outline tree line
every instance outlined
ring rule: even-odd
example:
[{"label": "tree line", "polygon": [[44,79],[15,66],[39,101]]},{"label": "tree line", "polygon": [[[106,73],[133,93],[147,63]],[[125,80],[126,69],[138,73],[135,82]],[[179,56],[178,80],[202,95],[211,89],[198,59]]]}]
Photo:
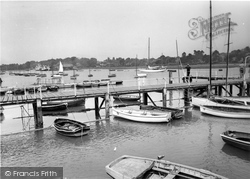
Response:
[{"label": "tree line", "polygon": [[[138,66],[143,67],[148,65],[153,66],[174,66],[179,64],[179,60],[184,65],[188,64],[192,65],[203,64],[209,64],[210,59],[210,55],[205,54],[203,50],[194,50],[193,54],[186,54],[184,51],[180,57],[173,57],[161,55],[160,57],[147,59],[145,58],[141,59],[133,58],[124,58],[118,57],[108,58],[103,61],[99,61],[95,58],[81,58],[73,57],[50,59],[38,62],[36,61],[28,61],[23,64],[0,64],[1,71],[12,70],[33,70],[38,64],[43,65],[50,67],[50,70],[57,70],[59,65],[60,60],[63,64],[65,68],[66,65],[69,69],[99,68],[132,67]],[[247,55],[250,55],[250,49],[248,46],[243,49],[234,50],[229,53],[229,63],[244,63],[244,60]],[[227,53],[220,53],[216,49],[212,54],[212,64],[225,64],[227,60]]]}]

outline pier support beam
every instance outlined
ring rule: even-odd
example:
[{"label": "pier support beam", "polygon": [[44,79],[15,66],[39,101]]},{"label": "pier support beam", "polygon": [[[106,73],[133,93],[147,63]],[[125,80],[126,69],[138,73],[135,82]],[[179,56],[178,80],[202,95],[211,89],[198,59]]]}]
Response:
[{"label": "pier support beam", "polygon": [[165,88],[163,88],[162,98],[163,102],[163,107],[167,107],[167,89]]},{"label": "pier support beam", "polygon": [[33,103],[34,119],[35,129],[43,128],[43,122],[42,107],[42,103],[41,99],[36,99],[36,101],[37,102]]},{"label": "pier support beam", "polygon": [[221,96],[222,96],[222,86],[218,86],[218,95]]},{"label": "pier support beam", "polygon": [[250,84],[247,84],[247,96],[250,96]]},{"label": "pier support beam", "polygon": [[110,115],[110,110],[109,112],[110,104],[110,95],[111,94],[107,93],[105,95],[105,119],[109,119]]},{"label": "pier support beam", "polygon": [[143,93],[143,103],[144,105],[148,105],[148,98],[147,100],[148,94],[147,93]]},{"label": "pier support beam", "polygon": [[100,119],[101,118],[100,115],[99,110],[100,112],[99,105],[99,98],[97,97],[95,97],[95,117],[96,119]]},{"label": "pier support beam", "polygon": [[230,94],[233,94],[233,85],[229,85],[229,90]]},{"label": "pier support beam", "polygon": [[189,92],[189,88],[185,89],[184,90],[184,105],[186,106],[190,106],[190,100],[189,95],[190,97]]},{"label": "pier support beam", "polygon": [[245,88],[246,88],[244,84],[244,83],[243,81],[240,85],[240,94],[239,92],[240,96],[245,96]]}]

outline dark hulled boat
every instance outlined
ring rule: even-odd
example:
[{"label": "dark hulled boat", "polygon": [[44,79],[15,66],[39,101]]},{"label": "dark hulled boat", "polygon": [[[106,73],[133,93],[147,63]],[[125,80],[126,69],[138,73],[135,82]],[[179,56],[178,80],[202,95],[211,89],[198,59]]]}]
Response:
[{"label": "dark hulled boat", "polygon": [[73,120],[65,118],[57,118],[54,122],[54,127],[55,129],[59,134],[71,137],[79,137],[85,135],[87,135],[90,129],[90,127],[85,124],[78,121]]},{"label": "dark hulled boat", "polygon": [[250,133],[235,131],[231,131],[229,130],[219,135],[222,137],[223,141],[238,148],[242,148],[241,149],[250,151]]},{"label": "dark hulled boat", "polygon": [[57,104],[42,104],[42,111],[52,111],[63,110],[67,109],[68,104],[66,103],[61,103]]}]

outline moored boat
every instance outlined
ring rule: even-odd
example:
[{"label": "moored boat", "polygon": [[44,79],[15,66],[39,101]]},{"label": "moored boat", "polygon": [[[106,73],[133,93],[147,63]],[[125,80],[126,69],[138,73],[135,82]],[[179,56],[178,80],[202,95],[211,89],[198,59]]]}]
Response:
[{"label": "moored boat", "polygon": [[233,118],[250,119],[250,110],[244,109],[236,108],[221,106],[207,106],[204,105],[200,106],[200,108],[201,113],[203,113],[211,115],[220,117]]},{"label": "moored boat", "polygon": [[174,119],[179,119],[183,117],[184,115],[184,109],[175,108],[167,107],[154,106],[150,105],[140,105],[140,109],[144,110],[155,111],[171,112],[171,117]]},{"label": "moored boat", "polygon": [[84,104],[85,100],[85,98],[81,98],[79,99],[70,99],[66,100],[52,101],[47,101],[47,104],[58,104],[67,103],[68,105],[68,107],[78,106],[79,105]]},{"label": "moored boat", "polygon": [[68,104],[66,103],[61,103],[57,104],[42,104],[42,111],[50,111],[63,110],[67,109]]},{"label": "moored boat", "polygon": [[125,119],[138,122],[158,123],[164,122],[168,122],[172,119],[171,116],[171,112],[153,112],[142,110],[134,110],[122,109],[118,109],[113,107],[112,109],[112,113],[115,117],[119,117]]},{"label": "moored boat", "polygon": [[208,98],[200,97],[192,97],[192,105],[196,107],[200,107],[201,105],[210,106],[215,106],[228,107],[242,109],[246,109],[250,110],[250,104],[243,100],[232,100],[228,98],[220,97],[212,97]]},{"label": "moored boat", "polygon": [[166,69],[139,69],[139,71],[147,73],[155,73],[162,72],[166,71]]},{"label": "moored boat", "polygon": [[108,174],[115,179],[139,179],[143,178],[152,179],[172,179],[176,178],[191,179],[203,179],[207,178],[212,179],[226,179],[226,177],[213,173],[207,170],[201,169],[196,168],[185,165],[163,160],[161,160],[146,158],[125,155],[116,159],[110,163],[105,167],[107,174]]},{"label": "moored boat", "polygon": [[54,122],[54,126],[53,126],[55,129],[59,134],[71,137],[77,137],[81,136],[86,135],[89,133],[90,127],[85,124],[78,121],[73,120],[65,118],[57,118]]},{"label": "moored boat", "polygon": [[141,97],[138,95],[115,95],[113,96],[114,100],[125,101],[138,101]]},{"label": "moored boat", "polygon": [[238,148],[240,148],[244,150],[250,151],[250,133],[243,132],[237,131],[233,131],[227,130],[229,131],[226,131],[219,135],[222,137],[223,141]]}]

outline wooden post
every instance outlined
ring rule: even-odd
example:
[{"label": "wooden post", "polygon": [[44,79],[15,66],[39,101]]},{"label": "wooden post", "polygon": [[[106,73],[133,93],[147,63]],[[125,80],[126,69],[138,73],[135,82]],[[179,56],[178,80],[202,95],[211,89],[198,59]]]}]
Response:
[{"label": "wooden post", "polygon": [[250,96],[250,84],[247,84],[247,96]]},{"label": "wooden post", "polygon": [[34,119],[35,129],[43,128],[43,121],[42,108],[42,104],[41,99],[37,98],[39,99],[36,99],[36,103],[33,103]]},{"label": "wooden post", "polygon": [[109,109],[110,107],[110,97],[109,93],[106,93],[105,96],[105,118],[108,119],[110,115]]},{"label": "wooden post", "polygon": [[185,106],[189,106],[190,105],[189,94],[189,89],[187,88],[188,89],[184,89],[184,104]]},{"label": "wooden post", "polygon": [[218,95],[221,96],[222,96],[222,86],[217,87],[219,88],[218,91]]},{"label": "wooden post", "polygon": [[246,89],[245,91],[246,87],[245,82],[242,82],[241,86],[240,84],[240,90],[241,88],[240,92],[241,90],[240,94],[241,96],[245,96]]},{"label": "wooden post", "polygon": [[233,85],[230,85],[229,88],[230,94],[233,94]]},{"label": "wooden post", "polygon": [[165,86],[163,89],[162,97],[163,103],[163,107],[166,107],[167,105],[167,100],[166,102],[167,98],[167,90]]},{"label": "wooden post", "polygon": [[215,89],[214,94],[217,95],[218,95],[218,86],[215,86],[214,91]]},{"label": "wooden post", "polygon": [[143,93],[143,103],[144,105],[148,105],[148,101],[147,96],[149,95],[147,93]]},{"label": "wooden post", "polygon": [[95,118],[97,119],[101,119],[99,111],[100,111],[99,106],[99,98],[97,97],[95,97]]}]

